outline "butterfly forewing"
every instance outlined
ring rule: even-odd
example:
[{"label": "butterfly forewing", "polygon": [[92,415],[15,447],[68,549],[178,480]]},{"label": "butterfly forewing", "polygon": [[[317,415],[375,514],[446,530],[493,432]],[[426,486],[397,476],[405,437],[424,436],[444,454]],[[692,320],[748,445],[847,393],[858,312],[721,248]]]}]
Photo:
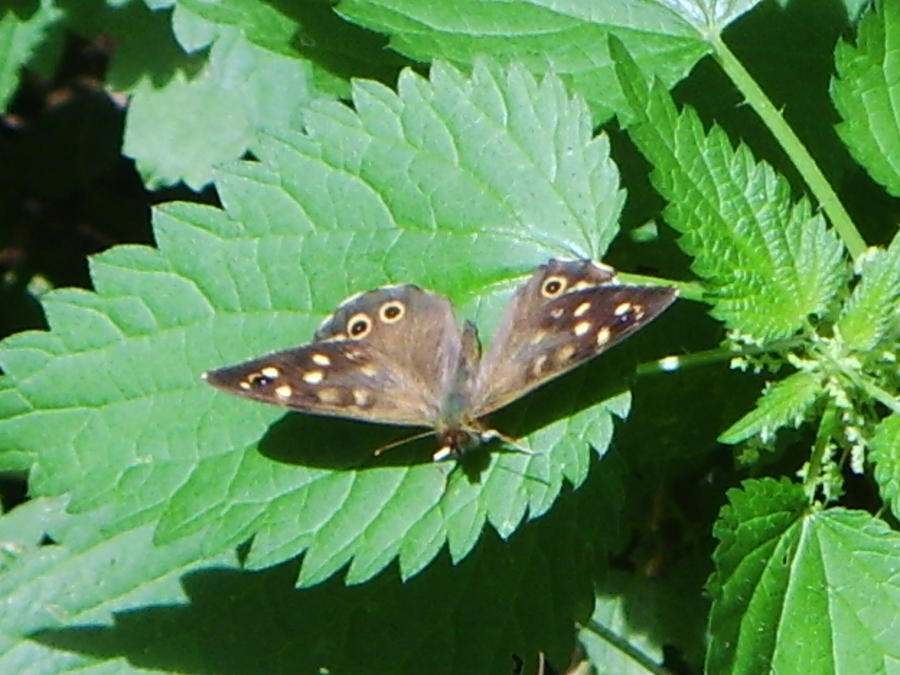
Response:
[{"label": "butterfly forewing", "polygon": [[392,424],[432,426],[441,414],[444,396],[459,358],[460,335],[448,300],[410,285],[380,288],[348,299],[321,326],[312,342],[305,346],[276,353],[235,366],[210,371],[204,375],[210,384],[235,394],[301,411]]},{"label": "butterfly forewing", "polygon": [[677,295],[674,288],[617,284],[613,271],[590,261],[566,262],[554,260],[539,269],[516,293],[487,354],[482,362],[472,399],[472,416],[477,418],[499,409],[528,392],[582,364],[637,331],[667,308]]}]

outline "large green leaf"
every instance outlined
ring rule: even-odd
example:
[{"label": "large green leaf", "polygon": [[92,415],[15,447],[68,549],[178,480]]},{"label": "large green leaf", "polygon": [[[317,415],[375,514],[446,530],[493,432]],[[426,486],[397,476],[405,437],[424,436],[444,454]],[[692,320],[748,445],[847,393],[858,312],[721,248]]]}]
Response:
[{"label": "large green leaf", "polygon": [[624,101],[607,47],[607,36],[614,34],[626,42],[644,68],[671,86],[683,77],[709,49],[708,41],[731,21],[757,4],[757,0],[733,0],[728,2],[648,0],[629,0],[614,2],[541,0],[535,1],[464,0],[424,3],[413,0],[341,0],[336,10],[344,17],[391,37],[391,46],[402,54],[426,63],[438,59],[468,67],[482,54],[489,54],[503,63],[520,62],[536,75],[552,71],[587,100],[599,121],[624,108]]},{"label": "large green leaf", "polygon": [[710,642],[706,665],[709,673],[801,672],[806,673],[889,672],[900,656],[900,591],[896,571],[900,562],[900,535],[867,513],[845,509],[809,510],[802,486],[767,479],[745,482],[742,489],[729,491],[730,505],[724,508],[714,532],[720,543],[714,556],[717,570],[710,583],[714,603],[709,620]]},{"label": "large green leaf", "polygon": [[475,453],[467,469],[431,464],[422,444],[373,460],[371,450],[390,438],[388,429],[300,415],[222,394],[201,383],[201,371],[302,342],[345,294],[390,281],[414,281],[451,295],[466,316],[480,317],[488,335],[496,308],[520,277],[551,255],[597,255],[611,240],[623,198],[605,137],[592,138],[586,106],[567,96],[556,78],[537,83],[519,67],[504,73],[480,65],[471,79],[437,64],[429,82],[407,72],[396,94],[376,83],[360,82],[354,88],[355,112],[340,104],[317,103],[305,112],[302,128],[267,138],[258,162],[238,163],[220,172],[217,183],[225,210],[179,203],[160,208],[154,217],[158,249],[119,246],[91,260],[96,293],[62,289],[44,297],[50,332],[21,334],[4,341],[0,359],[28,410],[13,407],[0,425],[2,445],[36,457],[31,490],[40,496],[71,492],[74,510],[105,507],[111,533],[162,517],[156,538],[163,543],[203,531],[206,554],[213,555],[253,536],[248,562],[255,566],[271,565],[306,551],[300,582],[314,584],[349,563],[348,580],[364,581],[397,557],[404,577],[421,570],[446,542],[455,560],[472,549],[486,520],[507,537],[522,520],[548,511],[566,479],[576,486],[586,478],[591,444],[602,452],[610,442],[613,416],[627,413],[629,396],[601,359],[500,414],[494,422],[539,453]]}]

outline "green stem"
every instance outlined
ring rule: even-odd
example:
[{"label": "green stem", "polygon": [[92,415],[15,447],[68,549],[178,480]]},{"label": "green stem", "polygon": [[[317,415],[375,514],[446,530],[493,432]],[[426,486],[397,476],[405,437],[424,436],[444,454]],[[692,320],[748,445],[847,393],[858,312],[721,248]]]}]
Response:
[{"label": "green stem", "polygon": [[584,628],[594,633],[627,655],[638,663],[649,672],[658,675],[671,675],[670,671],[655,662],[647,655],[635,647],[620,636],[604,626],[595,621],[591,620]]},{"label": "green stem", "polygon": [[833,402],[829,401],[820,421],[813,449],[808,466],[808,470],[804,482],[804,488],[810,499],[814,498],[816,487],[820,479],[821,468],[830,442],[838,425],[838,417]]},{"label": "green stem", "polygon": [[738,351],[722,347],[681,355],[672,355],[651,361],[638,364],[636,370],[637,376],[645,376],[689,368],[694,368],[716,363],[729,361],[733,358],[744,356],[752,356],[770,352],[775,353],[781,353],[801,346],[805,341],[800,338],[791,338],[791,339],[775,342],[761,347],[745,347]]},{"label": "green stem", "polygon": [[710,43],[717,61],[790,158],[825,212],[844,243],[852,258],[856,259],[864,252],[867,246],[836,194],[805,147],[779,112],[743,66],[718,35],[710,36]]}]

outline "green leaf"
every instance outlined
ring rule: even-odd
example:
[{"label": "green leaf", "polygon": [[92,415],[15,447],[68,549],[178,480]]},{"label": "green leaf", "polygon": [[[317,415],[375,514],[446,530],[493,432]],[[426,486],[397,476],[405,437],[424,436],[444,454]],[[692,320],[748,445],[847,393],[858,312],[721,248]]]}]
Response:
[{"label": "green leaf", "polygon": [[370,451],[392,438],[387,428],[285,413],[281,409],[221,394],[199,380],[202,371],[303,342],[346,294],[387,282],[412,281],[450,295],[464,316],[480,316],[488,336],[497,310],[522,276],[552,255],[597,256],[612,239],[623,198],[605,136],[595,138],[585,104],[568,97],[555,77],[537,83],[519,67],[504,73],[480,64],[471,79],[437,63],[429,81],[405,72],[396,94],[370,81],[354,85],[354,111],[341,104],[316,102],[305,113],[301,128],[265,138],[258,162],[239,162],[219,172],[216,186],[225,209],[173,203],[155,211],[156,249],[120,245],[90,261],[95,293],[61,289],[43,297],[51,331],[9,337],[0,352],[4,369],[30,408],[0,422],[0,436],[19,439],[20,450],[37,458],[30,489],[37,495],[71,493],[73,510],[106,508],[108,533],[163,519],[155,535],[160,543],[202,532],[207,556],[254,537],[247,559],[251,566],[271,565],[306,551],[300,582],[315,584],[349,563],[347,578],[354,583],[369,578],[398,556],[404,577],[418,572],[447,544],[457,561],[473,548],[486,521],[506,538],[523,522],[550,509],[565,480],[578,485],[586,477],[592,443],[601,454],[610,442],[613,416],[627,413],[628,396],[621,379],[604,373],[611,358],[584,368],[497,416],[494,423],[540,453],[474,453],[469,468],[427,462],[431,447],[426,442],[374,460]]},{"label": "green leaf", "polygon": [[835,47],[835,66],[838,74],[832,81],[831,90],[832,99],[843,121],[836,125],[836,130],[854,157],[876,181],[883,185],[894,196],[900,196],[900,118],[897,111],[896,99],[900,94],[900,59],[894,46],[900,37],[900,0],[885,0],[876,6],[871,5],[859,25],[856,47],[842,41]]},{"label": "green leaf", "polygon": [[[186,601],[180,582],[183,575],[201,567],[235,565],[234,555],[229,553],[205,559],[200,552],[200,539],[187,539],[160,547],[152,543],[152,526],[147,525],[113,536],[104,534],[105,517],[102,512],[72,516],[64,512],[65,499],[35,499],[0,518],[0,538],[8,543],[12,531],[16,531],[17,556],[6,558],[0,581],[0,594],[3,610],[0,614],[0,672],[23,672],[40,664],[44,672],[90,671],[90,666],[105,663],[111,665],[107,648],[82,655],[52,648],[35,641],[36,633],[55,630],[67,625],[81,624],[81,631],[88,626],[110,624],[114,613],[144,606]],[[119,663],[117,672],[137,671]],[[37,546],[33,544],[47,536],[52,542]],[[13,547],[5,546],[5,554]]]},{"label": "green leaf", "polygon": [[780,381],[767,383],[764,392],[757,402],[755,409],[748,413],[720,435],[718,440],[723,443],[736,444],[757,435],[764,441],[770,440],[778,430],[788,425],[796,428],[803,422],[805,415],[823,392],[821,375],[813,372],[801,371],[792,374]]},{"label": "green leaf", "polygon": [[768,479],[744,482],[742,489],[728,491],[730,505],[723,508],[713,533],[720,540],[714,556],[716,571],[709,583],[714,602],[709,621],[710,642],[705,672],[719,673],[801,672],[806,673],[887,672],[900,656],[900,627],[897,622],[899,589],[896,571],[900,562],[900,535],[867,513],[838,508],[821,511],[809,511],[802,486]]},{"label": "green leaf", "polygon": [[189,77],[179,71],[161,87],[146,80],[136,88],[128,111],[123,148],[124,153],[134,158],[146,185],[152,189],[182,181],[198,191],[212,179],[212,167],[238,158],[254,147],[257,135],[261,130],[281,128],[289,123],[300,107],[318,95],[311,81],[310,69],[305,62],[271,52],[248,43],[237,30],[223,31],[210,49],[208,61],[199,73]]},{"label": "green leaf", "polygon": [[161,87],[174,78],[183,78],[196,73],[202,64],[202,59],[186,53],[179,46],[172,33],[170,11],[153,11],[145,2],[87,2],[89,3],[66,3],[66,26],[88,40],[101,40],[109,36],[115,36],[116,42],[106,74],[105,85],[112,91],[130,94],[144,87]]},{"label": "green leaf", "polygon": [[836,325],[842,339],[850,348],[860,352],[871,352],[882,340],[895,338],[898,326],[900,295],[900,234],[896,234],[888,250],[871,249],[857,263],[860,279],[842,310]]},{"label": "green leaf", "polygon": [[566,495],[547,517],[530,524],[505,543],[489,532],[474,553],[456,566],[444,555],[418,577],[402,582],[392,570],[364,585],[347,588],[336,578],[309,589],[292,588],[298,573],[296,560],[259,573],[235,569],[231,556],[204,560],[198,549],[203,536],[161,547],[153,546],[147,525],[109,537],[102,532],[105,518],[101,511],[73,516],[62,512],[64,500],[36,500],[0,518],[0,537],[29,548],[42,532],[63,544],[22,552],[0,579],[0,597],[6,610],[0,616],[0,672],[22,672],[26,665],[41,664],[45,672],[91,672],[105,663],[108,672],[232,672],[297,673],[327,668],[336,673],[427,672],[431,673],[506,672],[511,651],[526,658],[542,649],[554,662],[563,663],[573,648],[572,622],[589,616],[592,594],[588,572],[594,561],[605,554],[600,541],[616,542],[620,526],[624,463],[611,452],[579,491]]},{"label": "green leaf", "polygon": [[703,620],[708,611],[708,601],[698,592],[704,579],[696,577],[709,563],[697,557],[689,557],[691,566],[683,565],[676,569],[667,568],[664,575],[647,577],[643,574],[628,575],[611,570],[597,586],[594,612],[590,623],[579,630],[579,640],[591,662],[599,673],[644,674],[665,661],[664,647],[680,649],[679,655],[699,672],[704,656],[697,646],[702,645],[705,631]]},{"label": "green leaf", "polygon": [[51,499],[38,498],[27,501],[0,517],[0,572],[5,572],[22,564],[22,559],[40,549],[42,543],[48,532],[55,531],[62,527],[67,519],[64,510],[66,499],[60,497]]},{"label": "green leaf", "polygon": [[614,39],[610,47],[618,60],[621,81],[636,121],[628,127],[630,136],[654,168],[650,177],[655,188],[668,202],[664,212],[666,221],[682,235],[678,244],[693,258],[692,269],[710,285],[711,314],[742,334],[764,341],[788,337],[806,325],[809,315],[822,316],[842,288],[847,276],[841,243],[819,214],[814,215],[806,198],[792,205],[790,185],[766,163],[755,162],[746,145],[734,149],[723,130],[715,126],[706,133],[696,113],[686,106],[679,114],[668,92],[657,80],[650,84],[620,43]]},{"label": "green leaf", "polygon": [[220,32],[229,32],[230,28],[239,29],[247,41],[266,50],[294,59],[305,58],[304,67],[310,69],[316,88],[331,95],[345,98],[350,95],[350,77],[374,79],[384,82],[394,82],[401,67],[410,63],[386,48],[386,38],[346,22],[335,14],[330,3],[313,0],[281,4],[277,7],[258,0],[222,0],[212,3],[196,0],[180,0],[173,15],[173,29],[183,47],[190,52],[209,46]]},{"label": "green leaf", "polygon": [[559,75],[568,86],[587,100],[599,122],[624,107],[624,101],[607,48],[607,37],[612,33],[624,41],[645,69],[670,87],[684,77],[709,50],[708,41],[731,21],[757,4],[757,0],[671,2],[664,0],[628,0],[615,2],[539,0],[535,2],[511,1],[454,0],[427,4],[415,0],[341,0],[336,10],[344,17],[391,37],[390,46],[408,57],[425,62],[441,59],[467,68],[482,54],[489,54],[502,63],[521,63],[534,75],[551,71]]},{"label": "green leaf", "polygon": [[20,71],[28,62],[42,42],[55,34],[61,12],[51,0],[43,0],[34,3],[30,11],[23,2],[21,7],[7,7],[0,10],[0,111],[5,111],[8,103],[18,86]]},{"label": "green leaf", "polygon": [[[9,471],[23,471],[29,469],[36,457],[35,453],[14,433],[10,434],[10,425],[0,425],[0,470]],[[30,409],[29,404],[16,389],[15,382],[5,376],[0,376],[0,420],[14,420],[17,416],[27,413]]]},{"label": "green leaf", "polygon": [[875,479],[878,484],[881,497],[889,505],[896,518],[900,512],[900,414],[894,413],[879,423],[870,442],[869,460],[875,465]]}]

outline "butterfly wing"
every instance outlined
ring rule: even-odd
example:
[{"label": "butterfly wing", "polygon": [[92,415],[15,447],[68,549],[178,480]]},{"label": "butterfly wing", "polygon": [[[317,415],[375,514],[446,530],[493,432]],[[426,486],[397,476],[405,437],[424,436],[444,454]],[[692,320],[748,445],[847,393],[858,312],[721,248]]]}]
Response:
[{"label": "butterfly wing", "polygon": [[589,260],[565,261],[551,260],[536,270],[527,282],[517,289],[501,320],[491,346],[481,362],[472,398],[472,415],[477,418],[499,409],[537,387],[587,361],[638,330],[664,311],[675,300],[677,289],[670,287],[624,285],[617,283],[614,270]]},{"label": "butterfly wing", "polygon": [[459,359],[461,340],[449,300],[411,285],[384,287],[346,299],[318,330],[313,341],[305,346],[275,353],[237,365],[209,371],[203,376],[211,385],[231,393],[305,412],[401,425],[432,426],[439,417],[444,393],[450,385]]}]

